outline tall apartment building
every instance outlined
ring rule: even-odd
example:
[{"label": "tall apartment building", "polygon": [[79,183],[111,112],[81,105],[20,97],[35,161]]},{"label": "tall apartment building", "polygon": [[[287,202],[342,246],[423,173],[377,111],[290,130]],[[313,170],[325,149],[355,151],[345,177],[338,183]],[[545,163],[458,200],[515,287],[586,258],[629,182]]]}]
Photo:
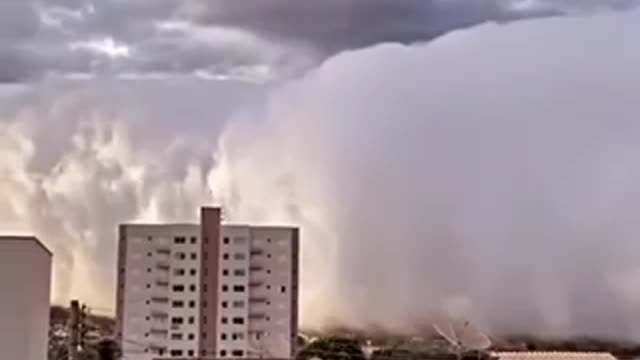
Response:
[{"label": "tall apartment building", "polygon": [[145,360],[166,359],[197,359],[254,358],[289,359],[294,354],[297,335],[298,311],[298,284],[299,232],[297,228],[221,224],[221,211],[217,208],[201,208],[200,224],[122,224],[119,229],[118,281],[117,294],[117,317],[118,335],[125,358]]},{"label": "tall apartment building", "polygon": [[52,254],[36,237],[8,236],[0,236],[0,313],[0,358],[5,359],[36,360],[47,360],[47,355],[49,320],[50,294]]}]

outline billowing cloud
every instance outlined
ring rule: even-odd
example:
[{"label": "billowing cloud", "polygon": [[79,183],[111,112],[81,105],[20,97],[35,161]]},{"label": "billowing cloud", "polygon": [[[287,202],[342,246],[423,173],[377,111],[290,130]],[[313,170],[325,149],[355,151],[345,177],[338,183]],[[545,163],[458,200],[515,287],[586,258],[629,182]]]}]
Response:
[{"label": "billowing cloud", "polygon": [[640,100],[637,37],[640,25],[639,11],[580,18],[535,20],[502,26],[489,24],[454,33],[427,44],[408,46],[387,44],[337,55],[301,78],[271,87],[217,81],[85,83],[22,93],[3,109],[0,131],[3,161],[0,171],[0,231],[34,231],[56,251],[57,295],[79,294],[102,306],[112,305],[116,223],[129,220],[194,220],[197,206],[204,202],[222,203],[229,221],[300,224],[303,236],[302,317],[305,326],[321,326],[336,320],[353,325],[379,324],[406,328],[450,302],[495,334],[517,331],[550,334],[591,334],[633,338],[639,336],[640,269],[638,262],[640,154],[637,111]]},{"label": "billowing cloud", "polygon": [[635,184],[640,179],[637,113],[639,82],[635,69],[640,53],[633,45],[640,25],[640,12],[623,16],[603,16],[589,19],[538,21],[501,27],[489,25],[447,36],[428,45],[409,47],[389,45],[335,57],[302,80],[292,83],[272,97],[263,127],[231,128],[222,141],[223,164],[210,177],[211,186],[235,218],[246,220],[277,220],[303,223],[306,319],[317,324],[331,315],[347,323],[407,326],[452,301],[464,304],[469,315],[496,333],[582,334],[633,337],[640,332],[637,326],[639,270],[635,257],[638,230],[635,206],[640,195]]},{"label": "billowing cloud", "polygon": [[[116,224],[140,218],[151,220],[190,220],[197,212],[198,207],[212,199],[206,185],[206,174],[213,165],[212,146],[222,130],[230,113],[240,106],[247,111],[259,104],[264,90],[247,84],[231,82],[205,84],[192,79],[116,83],[92,81],[90,85],[52,83],[37,89],[12,89],[3,93],[3,105],[0,111],[0,151],[3,155],[0,170],[0,233],[34,233],[54,251],[54,302],[64,302],[71,296],[86,300],[96,308],[112,308],[114,276]],[[221,102],[214,108],[209,105],[211,95]],[[185,92],[190,93],[175,104],[176,97]]]},{"label": "billowing cloud", "polygon": [[10,0],[0,4],[0,82],[22,82],[52,76],[84,76],[107,75],[124,76],[196,75],[207,78],[231,77],[263,81],[299,73],[341,51],[360,48],[385,42],[412,43],[427,41],[454,30],[492,21],[504,22],[543,16],[563,15],[613,9],[627,9],[638,4],[637,0],[332,0],[305,2],[290,0],[237,1],[225,0],[135,0],[131,1],[45,0],[34,2]]}]

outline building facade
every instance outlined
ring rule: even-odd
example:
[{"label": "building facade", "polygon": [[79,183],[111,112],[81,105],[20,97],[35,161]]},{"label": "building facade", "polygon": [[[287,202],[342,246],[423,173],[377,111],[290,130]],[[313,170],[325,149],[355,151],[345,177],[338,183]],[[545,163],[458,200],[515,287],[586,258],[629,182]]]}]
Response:
[{"label": "building facade", "polygon": [[117,308],[118,335],[125,358],[147,360],[160,359],[291,358],[295,351],[298,317],[298,286],[299,230],[295,228],[221,224],[221,213],[219,208],[202,208],[200,224],[122,224],[119,229]]},{"label": "building facade", "polygon": [[52,253],[36,238],[32,237],[0,236],[0,286],[3,290],[0,296],[0,357],[4,359],[39,360],[47,360],[50,298]]}]

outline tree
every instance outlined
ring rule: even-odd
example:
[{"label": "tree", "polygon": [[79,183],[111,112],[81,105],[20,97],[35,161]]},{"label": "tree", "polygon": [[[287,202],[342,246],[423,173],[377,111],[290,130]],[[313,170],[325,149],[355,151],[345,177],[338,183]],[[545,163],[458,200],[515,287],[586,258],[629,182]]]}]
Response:
[{"label": "tree", "polygon": [[296,358],[298,360],[310,360],[314,358],[319,358],[325,360],[364,360],[365,356],[359,344],[356,340],[339,337],[329,337],[327,338],[319,339],[310,343],[299,352]]},{"label": "tree", "polygon": [[117,344],[114,340],[108,339],[103,339],[96,344],[96,351],[99,360],[116,360],[119,355],[119,349]]}]

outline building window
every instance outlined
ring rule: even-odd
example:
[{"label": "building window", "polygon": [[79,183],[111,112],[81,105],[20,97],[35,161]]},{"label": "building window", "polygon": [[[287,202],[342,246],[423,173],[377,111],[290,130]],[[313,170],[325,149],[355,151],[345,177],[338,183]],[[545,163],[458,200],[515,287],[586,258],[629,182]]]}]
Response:
[{"label": "building window", "polygon": [[174,275],[177,276],[181,276],[185,275],[185,270],[180,268],[176,268],[175,270],[174,268]]},{"label": "building window", "polygon": [[246,258],[246,254],[244,253],[235,253],[234,256],[234,260],[245,260]]},{"label": "building window", "polygon": [[184,307],[184,302],[182,301],[172,301],[172,307],[176,308],[180,308]]},{"label": "building window", "polygon": [[183,324],[184,319],[181,317],[172,317],[171,319],[171,323],[177,325]]},{"label": "building window", "polygon": [[221,305],[222,305],[223,308],[227,308],[228,306],[228,302],[226,301],[222,301]]},{"label": "building window", "polygon": [[207,316],[203,316],[202,320],[203,324],[207,324],[208,319]]},{"label": "building window", "polygon": [[191,253],[191,258],[192,260],[196,260],[197,258],[197,254],[195,253]]},{"label": "building window", "polygon": [[202,256],[203,258],[203,260],[208,260],[208,252],[204,251],[206,252],[203,252]]},{"label": "building window", "polygon": [[195,237],[191,237],[190,240],[191,243],[194,244],[197,242],[197,238]]},{"label": "building window", "polygon": [[196,292],[196,286],[192,284],[192,285],[189,286],[190,291],[194,292],[195,290]]},{"label": "building window", "polygon": [[244,308],[245,304],[246,303],[242,300],[236,300],[232,302],[233,309],[234,308]]},{"label": "building window", "polygon": [[150,236],[148,237],[147,238],[148,241],[152,241],[152,237]]},{"label": "building window", "polygon": [[205,291],[205,294],[208,290],[208,286],[207,284],[203,284],[202,287],[204,293]]},{"label": "building window", "polygon": [[226,357],[227,353],[226,350],[221,350],[220,352],[220,356],[222,357]]},{"label": "building window", "polygon": [[222,290],[223,292],[227,292],[228,290],[228,285],[222,285]]},{"label": "building window", "polygon": [[207,334],[206,332],[202,332],[201,337],[203,340],[207,338]]},{"label": "building window", "polygon": [[286,292],[286,286],[281,286],[281,292],[284,293]]},{"label": "building window", "polygon": [[221,320],[222,324],[226,324],[228,323],[228,319],[226,317],[222,317]]},{"label": "building window", "polygon": [[190,275],[195,276],[197,271],[195,270],[197,269],[191,269],[190,271]]},{"label": "building window", "polygon": [[183,338],[183,334],[181,333],[172,333],[171,335],[171,339],[174,340],[182,340]]},{"label": "building window", "polygon": [[244,338],[244,333],[233,333],[232,336],[232,340],[243,340]]},{"label": "building window", "polygon": [[233,350],[232,352],[232,356],[237,357],[243,357],[244,355],[244,354],[243,350]]},{"label": "building window", "polygon": [[223,253],[223,260],[228,260],[229,258],[229,254],[227,253]]},{"label": "building window", "polygon": [[269,242],[271,242],[271,238],[267,238],[267,242],[271,243]]},{"label": "building window", "polygon": [[184,237],[175,237],[174,239],[174,243],[177,244],[185,244],[186,242],[186,238]]},{"label": "building window", "polygon": [[244,292],[245,290],[245,286],[243,285],[234,285],[233,287],[233,291],[236,292]]},{"label": "building window", "polygon": [[151,257],[152,255],[151,251],[150,253],[149,251],[147,254],[148,257]]},{"label": "building window", "polygon": [[194,340],[195,338],[195,334],[191,333],[189,334],[188,335],[188,340]]},{"label": "building window", "polygon": [[229,239],[228,237],[224,237],[223,239],[223,243],[225,244],[229,244]]},{"label": "building window", "polygon": [[176,292],[184,292],[184,285],[174,285],[172,288],[173,291]]},{"label": "building window", "polygon": [[194,351],[192,350],[188,350],[188,355],[189,357],[193,357],[194,355]]},{"label": "building window", "polygon": [[207,308],[208,303],[206,302],[208,301],[204,300],[202,302],[202,306],[203,308]]},{"label": "building window", "polygon": [[221,340],[226,340],[227,338],[227,334],[225,333],[221,333]]},{"label": "building window", "polygon": [[227,269],[223,269],[222,274],[224,276],[228,276],[229,274],[229,270]]},{"label": "building window", "polygon": [[241,325],[244,324],[244,318],[240,317],[235,317],[232,319],[232,323],[237,325]]},{"label": "building window", "polygon": [[246,276],[246,270],[244,269],[236,269],[233,271],[233,275],[236,276]]},{"label": "building window", "polygon": [[194,324],[195,322],[195,318],[192,316],[188,318],[188,323],[190,324]]},{"label": "building window", "polygon": [[177,252],[175,255],[176,258],[180,260],[184,260],[186,258],[186,254],[183,252]]},{"label": "building window", "polygon": [[189,301],[189,306],[190,308],[194,308],[195,306],[195,302],[196,301],[193,300]]},{"label": "building window", "polygon": [[183,355],[183,351],[181,350],[176,349],[172,349],[171,351],[170,349],[170,355],[173,357],[179,357]]},{"label": "building window", "polygon": [[247,243],[246,242],[246,238],[242,237],[234,237],[233,241],[234,243],[239,245]]},{"label": "building window", "polygon": [[151,268],[147,268],[147,272],[150,273],[151,272]]}]

